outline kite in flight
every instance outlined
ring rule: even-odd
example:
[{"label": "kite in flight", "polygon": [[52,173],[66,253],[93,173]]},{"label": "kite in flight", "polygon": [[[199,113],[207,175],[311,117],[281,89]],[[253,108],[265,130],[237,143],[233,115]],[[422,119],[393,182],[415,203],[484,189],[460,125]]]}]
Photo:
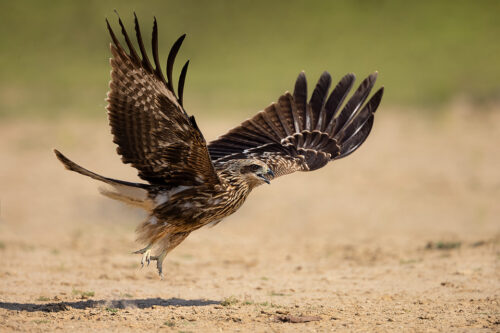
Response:
[{"label": "kite in flight", "polygon": [[175,58],[184,39],[184,34],[173,44],[167,60],[165,77],[160,66],[158,51],[158,30],[155,18],[152,35],[152,52],[154,65],[150,62],[143,41],[138,21],[135,15],[135,32],[140,54],[135,49],[119,17],[118,20],[128,51],[121,45],[107,20],[107,25],[111,38],[112,68],[107,110],[113,138],[123,162],[130,164],[138,170],[138,176],[148,183],[135,183],[104,177],[81,167],[55,149],[55,154],[67,169],[106,183],[109,187],[99,190],[106,196],[145,209],[149,217],[137,227],[138,241],[146,246],[135,253],[142,254],[142,265],[156,259],[158,272],[162,277],[162,264],[167,254],[184,240],[191,232],[208,224],[216,224],[239,209],[253,189],[278,177],[298,171],[311,171],[321,168],[331,161],[345,157],[355,151],[368,137],[374,121],[374,114],[383,96],[383,87],[377,90],[367,102],[378,73],[367,76],[344,105],[355,79],[354,74],[346,74],[328,95],[332,77],[326,72],[322,74],[308,103],[306,77],[302,71],[297,78],[293,94],[287,92],[274,103],[212,142],[207,144],[193,117],[188,115],[183,106],[183,90],[189,61],[182,67],[176,93],[173,86],[172,73]]}]

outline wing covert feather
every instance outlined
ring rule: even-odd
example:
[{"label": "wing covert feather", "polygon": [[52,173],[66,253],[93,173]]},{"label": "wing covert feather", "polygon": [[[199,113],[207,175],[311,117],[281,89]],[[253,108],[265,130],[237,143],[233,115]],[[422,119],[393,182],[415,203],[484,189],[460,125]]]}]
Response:
[{"label": "wing covert feather", "polygon": [[322,74],[312,94],[310,101],[307,104],[307,83],[305,75],[302,71],[296,81],[293,95],[287,92],[265,109],[217,139],[209,143],[208,148],[212,159],[215,164],[234,159],[257,158],[268,164],[277,177],[297,171],[311,171],[322,167],[332,160],[347,156],[359,147],[366,139],[373,125],[374,114],[380,103],[383,93],[383,88],[379,89],[366,104],[365,103],[374,85],[377,74],[375,73],[367,77],[343,107],[343,102],[347,97],[355,79],[353,74],[344,75],[328,97],[328,91],[331,84],[331,78],[327,71]]}]

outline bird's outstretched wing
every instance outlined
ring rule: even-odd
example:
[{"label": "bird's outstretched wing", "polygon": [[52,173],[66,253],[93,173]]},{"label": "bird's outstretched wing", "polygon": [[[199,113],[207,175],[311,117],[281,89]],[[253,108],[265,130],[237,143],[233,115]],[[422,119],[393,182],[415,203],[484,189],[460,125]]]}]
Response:
[{"label": "bird's outstretched wing", "polygon": [[355,80],[355,76],[351,74],[344,76],[328,97],[328,92],[331,82],[331,77],[326,71],[322,74],[313,92],[309,103],[307,103],[307,86],[305,74],[302,72],[297,79],[293,95],[287,92],[279,100],[219,138],[209,143],[209,151],[214,164],[233,159],[254,158],[265,161],[277,177],[297,171],[311,171],[322,167],[330,161],[349,155],[363,143],[369,134],[374,120],[374,113],[379,105],[383,94],[383,87],[378,90],[365,105],[378,73],[372,74],[365,79],[344,106],[342,106]]},{"label": "bird's outstretched wing", "polygon": [[123,36],[128,48],[128,52],[122,47],[107,20],[108,29],[112,39],[111,50],[113,57],[111,61],[112,70],[107,109],[114,141],[118,146],[117,151],[122,157],[123,162],[132,164],[139,172],[139,177],[153,184],[171,186],[185,185],[189,186],[207,183],[218,183],[219,179],[215,171],[207,149],[206,142],[193,117],[189,117],[183,107],[183,88],[189,60],[182,68],[178,85],[177,95],[175,94],[172,81],[172,71],[175,58],[185,36],[181,36],[173,45],[168,56],[165,78],[161,69],[158,54],[158,36],[156,18],[154,22],[152,40],[153,67],[149,59],[143,42],[137,18],[135,15],[135,30],[140,56],[135,49],[120,18],[119,22]]}]

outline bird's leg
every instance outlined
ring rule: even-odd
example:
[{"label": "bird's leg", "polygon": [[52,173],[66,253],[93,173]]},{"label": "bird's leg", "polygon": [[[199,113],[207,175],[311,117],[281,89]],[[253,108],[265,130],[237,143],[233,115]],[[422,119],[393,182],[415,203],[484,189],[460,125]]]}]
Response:
[{"label": "bird's leg", "polygon": [[144,265],[144,262],[147,262],[148,266],[149,266],[151,259],[151,249],[153,246],[153,244],[150,244],[144,248],[134,252],[132,253],[137,254],[143,254],[141,261],[141,267],[145,266]]},{"label": "bird's leg", "polygon": [[157,260],[157,268],[161,279],[163,279],[163,274],[162,265],[165,258],[167,254],[183,241],[191,232],[181,232],[179,233],[175,233],[166,235],[160,242],[159,247],[161,250],[157,256],[151,256],[149,260]]},{"label": "bird's leg", "polygon": [[164,260],[168,252],[165,250],[164,250],[157,256],[150,256],[151,260],[156,260],[157,262],[157,269],[161,280],[162,278],[163,280],[163,276],[162,265]]}]

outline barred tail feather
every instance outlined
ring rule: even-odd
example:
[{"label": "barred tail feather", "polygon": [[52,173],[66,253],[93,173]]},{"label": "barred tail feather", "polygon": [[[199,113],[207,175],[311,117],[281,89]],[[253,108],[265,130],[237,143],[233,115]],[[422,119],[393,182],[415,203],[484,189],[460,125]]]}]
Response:
[{"label": "barred tail feather", "polygon": [[70,160],[57,150],[54,150],[56,156],[67,169],[81,174],[102,182],[106,183],[109,187],[100,187],[99,189],[100,193],[110,198],[121,201],[134,206],[140,207],[146,210],[150,210],[153,209],[153,202],[149,197],[148,189],[150,186],[146,184],[128,182],[105,177],[88,170]]},{"label": "barred tail feather", "polygon": [[139,188],[125,185],[115,184],[110,187],[106,187],[102,186],[98,188],[99,192],[103,195],[109,198],[116,200],[121,201],[129,205],[138,207],[142,208],[147,211],[150,211],[154,209],[154,205],[153,201],[148,197],[148,193],[146,190]]}]

